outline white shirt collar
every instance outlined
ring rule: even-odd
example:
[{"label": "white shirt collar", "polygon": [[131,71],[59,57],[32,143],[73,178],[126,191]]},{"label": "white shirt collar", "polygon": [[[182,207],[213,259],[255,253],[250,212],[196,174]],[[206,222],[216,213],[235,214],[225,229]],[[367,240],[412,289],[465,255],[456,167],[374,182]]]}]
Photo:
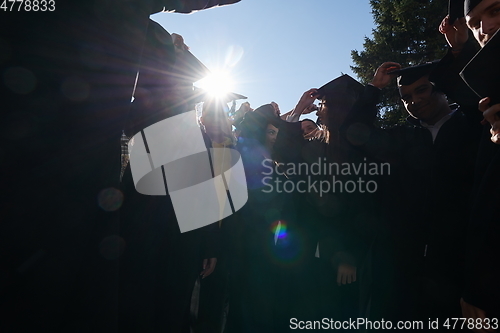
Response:
[{"label": "white shirt collar", "polygon": [[452,112],[445,116],[433,125],[430,125],[422,121],[420,121],[421,126],[426,128],[430,131],[432,135],[433,141],[434,142],[440,129],[445,122],[449,120],[456,111],[458,109],[456,109],[452,111]]}]

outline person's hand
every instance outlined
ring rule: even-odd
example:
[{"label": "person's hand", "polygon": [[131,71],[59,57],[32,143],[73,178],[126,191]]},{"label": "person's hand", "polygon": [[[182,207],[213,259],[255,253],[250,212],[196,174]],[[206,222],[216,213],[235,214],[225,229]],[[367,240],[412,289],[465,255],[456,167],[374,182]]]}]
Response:
[{"label": "person's hand", "polygon": [[318,89],[314,88],[312,88],[304,92],[292,113],[293,114],[303,114],[305,109],[311,106],[315,100],[318,92]]},{"label": "person's hand", "polygon": [[316,99],[316,97],[318,93],[318,89],[316,88],[312,88],[304,92],[300,99],[298,104],[302,104],[306,106],[306,107],[313,103]]},{"label": "person's hand", "polygon": [[393,62],[384,62],[383,64],[378,67],[376,71],[373,79],[371,83],[374,86],[380,89],[382,89],[386,87],[391,81],[395,76],[395,74],[390,74],[390,72],[401,69],[401,65],[399,63]]},{"label": "person's hand", "polygon": [[276,115],[277,116],[279,117],[280,116],[280,112],[279,105],[275,102],[274,101],[270,103],[273,107],[275,111]]},{"label": "person's hand", "polygon": [[204,259],[203,262],[203,269],[201,273],[199,274],[202,276],[202,280],[203,279],[207,277],[211,274],[212,274],[215,268],[217,261],[217,259],[215,258],[211,258],[207,259]]},{"label": "person's hand", "polygon": [[337,283],[339,286],[342,285],[349,284],[356,281],[356,268],[357,267],[346,264],[341,264],[338,266],[337,277]]},{"label": "person's hand", "polygon": [[174,46],[179,49],[188,51],[189,49],[189,47],[185,44],[182,36],[178,34],[174,33],[172,33],[171,36]]},{"label": "person's hand", "polygon": [[[461,297],[460,303],[462,310],[462,316],[465,318],[469,319],[469,318],[474,320],[474,328],[471,330],[476,333],[483,333],[494,332],[496,331],[490,327],[492,327],[491,322],[486,316],[485,311],[472,305],[468,303]],[[480,323],[482,325],[477,325]]]},{"label": "person's hand", "polygon": [[243,110],[244,113],[246,113],[254,110],[251,107],[249,102],[245,102],[243,103],[242,103],[239,110]]},{"label": "person's hand", "polygon": [[490,134],[491,132],[491,141],[496,144],[500,144],[500,118],[499,114],[500,110],[500,104],[496,104],[492,106],[489,105],[491,99],[487,97],[480,100],[479,105],[479,109],[483,114],[484,119],[482,124],[486,124],[488,121],[491,125]]},{"label": "person's hand", "polygon": [[241,104],[239,108],[235,113],[235,114],[243,116],[248,112],[252,111],[254,110],[250,107],[250,103],[249,102],[245,102]]},{"label": "person's hand", "polygon": [[303,110],[302,114],[308,114],[315,111],[319,110],[318,106],[313,103],[310,104],[310,105]]},{"label": "person's hand", "polygon": [[465,19],[464,17],[456,19],[454,23],[450,25],[449,18],[448,14],[442,21],[439,27],[439,32],[445,36],[446,40],[454,53],[460,52],[463,48],[469,37],[468,34],[468,30]]}]

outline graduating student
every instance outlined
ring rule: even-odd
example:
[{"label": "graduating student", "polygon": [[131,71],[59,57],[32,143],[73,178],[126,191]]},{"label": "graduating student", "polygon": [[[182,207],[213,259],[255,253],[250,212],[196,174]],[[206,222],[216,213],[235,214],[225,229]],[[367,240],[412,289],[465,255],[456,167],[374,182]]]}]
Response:
[{"label": "graduating student", "polygon": [[[355,143],[369,155],[391,164],[391,175],[379,183],[379,202],[384,210],[386,224],[380,227],[374,254],[376,263],[385,264],[374,268],[374,294],[372,300],[372,314],[374,318],[384,318],[426,321],[430,318],[440,318],[440,324],[447,318],[460,316],[459,301],[462,288],[462,275],[465,247],[465,229],[468,213],[468,197],[472,187],[473,169],[477,144],[478,126],[471,125],[459,109],[450,107],[444,94],[430,77],[437,63],[432,63],[401,69],[398,63],[384,63],[377,70],[371,85],[367,85],[361,101],[349,116],[345,130],[348,137],[358,138]],[[409,114],[408,124],[385,130],[376,129],[372,124],[377,112],[376,104],[380,90],[386,86],[396,74],[401,100]]]},{"label": "graduating student", "polygon": [[[220,249],[217,259],[217,268],[209,278],[202,277],[200,284],[199,306],[194,331],[208,332],[221,332],[225,325],[227,317],[229,292],[229,281],[231,268],[234,264],[235,257],[233,249],[240,240],[237,235],[239,226],[238,214],[234,214],[217,223],[220,230]],[[224,148],[235,149],[236,139],[232,133],[231,122],[227,112],[227,101],[232,98],[244,98],[244,95],[230,94],[224,99],[205,96],[200,119],[200,124],[203,131],[206,146],[211,153],[210,157],[215,176],[229,169],[232,162],[227,150],[217,149]]]},{"label": "graduating student", "polygon": [[[499,97],[500,86],[499,82],[500,70],[498,66],[499,40],[495,35],[500,27],[500,2],[491,0],[467,0],[462,3],[464,11],[457,16],[466,16],[456,22],[444,22],[442,32],[446,37],[451,47],[457,49],[458,56],[471,57],[467,51],[467,28],[471,30],[476,40],[482,48],[474,58],[465,68],[462,73],[464,80],[481,99],[479,109],[484,117],[484,128],[478,155],[473,200],[473,207],[469,224],[465,281],[465,287],[461,304],[464,317],[474,319],[477,324],[470,327],[476,332],[485,332],[498,327],[491,326],[491,319],[500,317],[500,271],[498,264],[500,249],[498,240],[500,236],[499,199],[500,182],[498,170],[500,166],[500,147],[498,147],[499,123],[498,111],[500,110]],[[464,36],[457,42],[456,35]]]},{"label": "graduating student", "polygon": [[[300,223],[308,240],[308,252],[316,270],[311,272],[309,278],[317,287],[315,310],[318,315],[331,317],[341,320],[362,316],[366,308],[366,279],[360,287],[365,274],[367,251],[371,244],[373,233],[370,226],[376,217],[372,205],[373,199],[364,188],[346,190],[343,185],[358,179],[352,175],[342,174],[337,169],[322,168],[319,174],[314,172],[313,164],[330,165],[356,164],[366,162],[358,152],[354,150],[340,133],[345,118],[363,91],[363,86],[348,75],[342,75],[318,89],[311,89],[305,92],[290,115],[292,119],[298,119],[316,98],[322,101],[317,115],[323,126],[322,131],[316,131],[316,136],[307,139],[302,136],[302,123],[296,122],[281,123],[276,146],[277,155],[281,162],[295,164],[298,170],[304,164],[308,165],[310,172],[306,174],[292,175],[288,177],[299,187],[305,184],[320,182],[328,184],[328,188],[322,184],[321,193],[314,187],[299,188],[301,193],[295,193]],[[318,258],[312,258],[319,240]],[[362,178],[366,175],[358,175]]]},{"label": "graduating student", "polygon": [[[137,181],[133,176],[132,164],[125,171],[122,183],[122,189],[125,197],[120,214],[120,235],[126,243],[127,248],[120,259],[120,310],[119,327],[123,330],[181,332],[187,323],[192,291],[198,276],[207,277],[215,270],[220,240],[220,230],[217,223],[201,228],[185,232],[180,227],[169,192],[164,195],[148,195],[136,189]],[[167,31],[155,22],[151,21],[147,32],[147,42],[144,48],[134,102],[130,114],[130,125],[128,131],[135,136],[147,135],[142,130],[165,119],[190,110],[193,105],[189,92],[193,81],[207,74],[204,66],[193,67],[182,75],[176,75],[179,71],[178,56],[174,47],[175,42]],[[176,142],[161,142],[165,150],[169,149],[173,146],[180,148],[194,138],[187,136]],[[184,172],[204,172],[203,167],[191,164],[186,165]],[[205,118],[206,126],[214,131],[213,126],[207,111]],[[218,107],[214,104],[210,108],[207,102],[207,110]],[[196,120],[193,116],[191,125],[196,126]],[[137,163],[131,154],[131,164]],[[206,143],[207,148],[212,147],[208,139]],[[150,146],[154,143],[147,137]],[[177,126],[187,126],[181,122]],[[215,164],[211,164],[212,174]],[[131,145],[132,151],[138,148]],[[157,180],[162,183],[163,178]]]},{"label": "graduating student", "polygon": [[118,1],[47,1],[46,8],[40,3],[39,11],[25,3],[21,10],[0,11],[0,37],[2,44],[1,72],[8,76],[0,83],[2,94],[2,132],[9,138],[1,142],[2,160],[0,171],[3,194],[0,200],[2,209],[0,264],[3,276],[0,330],[37,331],[117,331],[117,258],[123,249],[123,242],[118,238],[117,213],[123,195],[117,190],[120,173],[120,139],[133,91],[150,15],[164,9],[186,13],[236,1],[132,1],[125,3]]},{"label": "graduating student", "polygon": [[283,249],[281,238],[294,217],[293,203],[286,199],[289,195],[266,185],[272,179],[285,178],[268,169],[274,169],[273,158],[274,145],[278,129],[273,125],[279,120],[272,105],[268,104],[246,113],[240,125],[241,132],[237,145],[242,157],[248,190],[248,202],[238,213],[237,227],[232,229],[231,241],[232,261],[230,273],[230,289],[229,310],[226,332],[277,332],[288,327],[290,317],[286,314],[289,304],[283,298],[295,291],[286,289],[289,279],[294,278],[284,273],[288,265],[286,261],[294,259],[285,241]]}]

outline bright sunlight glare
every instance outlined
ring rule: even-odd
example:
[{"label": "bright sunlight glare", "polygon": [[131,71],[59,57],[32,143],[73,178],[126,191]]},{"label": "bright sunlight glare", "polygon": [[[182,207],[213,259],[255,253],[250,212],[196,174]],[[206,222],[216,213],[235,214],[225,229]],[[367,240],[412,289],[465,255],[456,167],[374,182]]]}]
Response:
[{"label": "bright sunlight glare", "polygon": [[196,86],[207,91],[211,95],[219,98],[229,93],[233,90],[233,82],[231,78],[227,72],[219,71],[214,71],[209,75],[201,80],[195,83],[195,87]]}]

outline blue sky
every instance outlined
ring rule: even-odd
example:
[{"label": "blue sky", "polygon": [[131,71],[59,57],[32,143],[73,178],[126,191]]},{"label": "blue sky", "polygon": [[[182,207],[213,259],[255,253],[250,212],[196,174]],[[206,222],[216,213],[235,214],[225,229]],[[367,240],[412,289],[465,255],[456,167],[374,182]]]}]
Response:
[{"label": "blue sky", "polygon": [[289,0],[242,0],[236,4],[205,10],[190,14],[164,13],[155,14],[151,18],[159,23],[170,33],[177,33],[183,36],[192,53],[212,71],[221,70],[228,72],[234,83],[234,92],[246,95],[253,108],[275,101],[279,104],[282,114],[293,108],[304,91],[318,87],[343,73],[349,74],[356,78],[349,67],[352,63],[350,50],[361,50],[365,35],[370,37],[374,25],[368,0],[309,0],[305,1]]}]

